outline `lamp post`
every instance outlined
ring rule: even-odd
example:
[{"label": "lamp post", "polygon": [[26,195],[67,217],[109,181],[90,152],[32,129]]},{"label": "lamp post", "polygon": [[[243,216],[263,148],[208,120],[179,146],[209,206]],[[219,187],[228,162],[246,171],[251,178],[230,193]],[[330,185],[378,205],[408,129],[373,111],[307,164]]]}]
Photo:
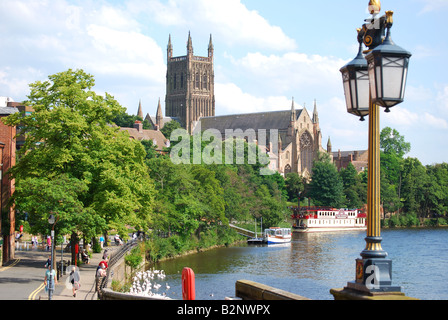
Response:
[{"label": "lamp post", "polygon": [[54,228],[56,220],[55,221],[55,216],[51,213],[48,219],[48,223],[52,226],[51,233],[51,259],[50,274],[47,280],[48,282],[48,292],[49,300],[53,299],[52,298],[53,290],[54,286],[52,277],[52,273],[54,269]]},{"label": "lamp post", "polygon": [[[390,30],[393,24],[393,11],[387,11],[385,15],[378,18],[381,5],[379,1],[369,1],[369,12],[373,15],[358,31],[359,52],[356,58],[341,69],[348,112],[357,115],[363,120],[368,114],[369,118],[368,176],[368,202],[366,248],[361,252],[361,258],[356,260],[356,273],[355,281],[349,282],[343,291],[332,288],[331,292],[337,299],[355,295],[373,296],[381,294],[398,295],[405,295],[401,291],[401,287],[392,285],[392,261],[387,258],[387,253],[381,247],[382,240],[380,230],[380,151],[379,142],[380,130],[379,125],[380,119],[379,106],[384,107],[388,113],[391,107],[403,102],[409,61],[411,54],[394,44],[391,38]],[[369,48],[362,52],[362,44]],[[387,29],[386,38],[382,37]]]}]

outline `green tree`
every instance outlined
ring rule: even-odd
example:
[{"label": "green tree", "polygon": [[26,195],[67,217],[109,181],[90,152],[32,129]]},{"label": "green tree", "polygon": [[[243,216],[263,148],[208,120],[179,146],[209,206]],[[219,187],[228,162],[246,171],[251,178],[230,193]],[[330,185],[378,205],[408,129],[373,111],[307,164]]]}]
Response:
[{"label": "green tree", "polygon": [[143,140],[139,141],[141,142],[145,150],[146,154],[145,159],[150,159],[158,156],[158,154],[156,150],[156,146],[154,145],[153,140]]},{"label": "green tree", "polygon": [[381,132],[380,137],[380,142],[381,154],[380,158],[381,172],[381,196],[384,209],[388,212],[394,212],[400,209],[403,205],[401,200],[403,177],[403,165],[404,161],[403,156],[409,152],[411,147],[410,143],[406,142],[404,137],[400,135],[398,131],[389,127],[385,127]]},{"label": "green tree", "polygon": [[313,167],[310,186],[309,194],[316,205],[325,206],[339,207],[344,204],[343,183],[337,170],[333,163],[332,163],[325,157],[319,159],[321,160],[316,160]]},{"label": "green tree", "polygon": [[380,134],[380,148],[386,153],[395,153],[398,157],[402,158],[406,154],[410,152],[411,146],[409,142],[406,142],[404,137],[400,135],[398,131],[389,127],[385,127]]},{"label": "green tree", "polygon": [[65,228],[64,232],[80,232],[89,237],[113,228],[125,235],[125,225],[145,228],[151,217],[154,193],[153,184],[149,178],[144,160],[145,152],[140,142],[129,139],[129,135],[110,125],[113,118],[125,110],[107,92],[104,97],[96,94],[92,89],[94,85],[94,77],[81,70],[70,70],[52,75],[45,82],[38,81],[30,85],[30,93],[25,103],[34,109],[33,114],[17,113],[4,120],[7,125],[20,125],[22,134],[26,136],[24,145],[18,153],[19,162],[10,170],[16,181],[17,192],[13,196],[17,209],[29,212],[41,232],[47,232],[43,229],[50,210],[59,214],[58,226]]},{"label": "green tree", "polygon": [[294,201],[298,203],[299,200],[300,202],[300,197],[301,193],[305,190],[305,185],[304,187],[303,179],[298,173],[293,172],[286,174],[285,180],[286,188],[286,189],[288,196],[289,201],[294,202]]},{"label": "green tree", "polygon": [[404,160],[403,167],[403,190],[402,195],[404,202],[404,209],[409,213],[413,213],[417,214],[420,218],[425,218],[425,213],[421,211],[421,205],[425,200],[425,192],[427,186],[430,181],[425,168],[418,159],[414,158],[408,158]]},{"label": "green tree", "polygon": [[170,139],[171,135],[172,132],[177,129],[181,128],[181,126],[179,122],[173,120],[164,124],[163,128],[160,130],[167,139]]},{"label": "green tree", "polygon": [[342,169],[339,173],[341,177],[343,185],[346,202],[345,205],[351,208],[358,208],[362,207],[363,203],[362,199],[363,195],[362,189],[366,186],[361,183],[361,178],[356,170],[356,169],[352,163],[349,163],[347,167]]},{"label": "green tree", "polygon": [[445,215],[448,210],[448,163],[441,163],[443,164],[438,164],[427,166],[427,172],[430,177],[430,181],[431,181],[435,184],[434,189],[434,193],[437,200],[433,201],[433,205],[431,209],[435,214],[440,215]]},{"label": "green tree", "polygon": [[124,111],[123,111],[113,117],[112,122],[115,123],[117,126],[122,127],[129,128],[133,128],[136,121],[142,121],[143,127],[143,129],[151,130],[153,129],[151,125],[148,120],[144,120],[140,117],[136,115],[130,115],[128,114]]}]

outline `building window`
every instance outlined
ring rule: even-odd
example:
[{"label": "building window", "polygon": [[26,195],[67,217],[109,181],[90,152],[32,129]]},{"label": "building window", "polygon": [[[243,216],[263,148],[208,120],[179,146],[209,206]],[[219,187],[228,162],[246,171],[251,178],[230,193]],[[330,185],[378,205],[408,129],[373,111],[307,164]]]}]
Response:
[{"label": "building window", "polygon": [[200,78],[199,73],[196,73],[195,86],[196,89],[199,89],[200,87]]},{"label": "building window", "polygon": [[300,150],[301,168],[301,172],[304,172],[306,168],[310,173],[312,169],[313,155],[313,143],[311,135],[307,132],[305,132],[300,138]]}]

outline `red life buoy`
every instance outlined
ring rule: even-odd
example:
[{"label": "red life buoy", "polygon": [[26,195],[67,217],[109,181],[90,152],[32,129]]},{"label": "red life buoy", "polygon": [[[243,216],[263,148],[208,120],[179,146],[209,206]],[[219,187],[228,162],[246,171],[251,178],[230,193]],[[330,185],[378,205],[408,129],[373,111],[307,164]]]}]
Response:
[{"label": "red life buoy", "polygon": [[195,276],[193,270],[190,268],[185,267],[182,272],[182,294],[183,300],[195,300]]}]

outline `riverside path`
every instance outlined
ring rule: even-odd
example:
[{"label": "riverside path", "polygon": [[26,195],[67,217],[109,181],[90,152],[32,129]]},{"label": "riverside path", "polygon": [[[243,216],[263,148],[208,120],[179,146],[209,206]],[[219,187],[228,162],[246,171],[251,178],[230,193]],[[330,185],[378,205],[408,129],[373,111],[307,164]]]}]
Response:
[{"label": "riverside path", "polygon": [[[48,300],[48,294],[45,290],[43,283],[46,269],[45,264],[50,255],[49,252],[34,250],[28,251],[16,251],[15,258],[5,266],[0,266],[0,300]],[[83,264],[79,269],[81,280],[81,288],[75,297],[72,296],[72,291],[70,286],[66,286],[66,282],[69,271],[59,279],[55,287],[55,291],[52,300],[96,300],[95,288],[94,285],[96,268],[101,260],[102,253],[92,254],[90,264]],[[64,260],[69,260],[69,253],[64,253]],[[60,261],[60,256],[57,254],[56,261]]]}]

